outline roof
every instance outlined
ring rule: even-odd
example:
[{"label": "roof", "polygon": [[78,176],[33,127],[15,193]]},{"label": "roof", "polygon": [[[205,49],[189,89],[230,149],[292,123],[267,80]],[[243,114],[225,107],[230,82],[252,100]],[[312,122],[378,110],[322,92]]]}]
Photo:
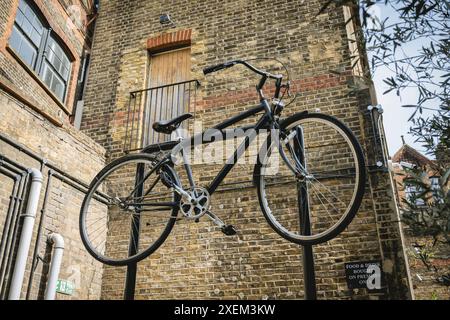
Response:
[{"label": "roof", "polygon": [[394,155],[392,158],[393,163],[394,162],[399,162],[403,161],[415,164],[422,166],[428,165],[431,166],[435,166],[434,162],[422,154],[418,151],[407,144],[404,144]]}]

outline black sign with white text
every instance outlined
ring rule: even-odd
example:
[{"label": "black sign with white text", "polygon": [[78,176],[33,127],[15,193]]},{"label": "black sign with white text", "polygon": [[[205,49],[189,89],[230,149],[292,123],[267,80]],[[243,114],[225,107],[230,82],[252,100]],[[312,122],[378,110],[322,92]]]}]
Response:
[{"label": "black sign with white text", "polygon": [[362,261],[358,262],[345,263],[345,271],[347,283],[349,289],[364,288],[371,290],[376,290],[381,289],[382,275],[382,266],[380,261]]}]

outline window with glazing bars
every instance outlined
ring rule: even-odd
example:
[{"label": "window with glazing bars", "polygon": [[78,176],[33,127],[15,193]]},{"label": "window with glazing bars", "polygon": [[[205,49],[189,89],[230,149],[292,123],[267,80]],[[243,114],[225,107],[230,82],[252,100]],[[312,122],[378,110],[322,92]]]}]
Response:
[{"label": "window with glazing bars", "polygon": [[69,56],[58,41],[55,34],[46,24],[42,16],[36,7],[28,0],[20,0],[16,16],[11,35],[9,39],[9,45],[21,59],[25,63],[37,74],[61,102],[65,102],[71,70],[71,61]]}]

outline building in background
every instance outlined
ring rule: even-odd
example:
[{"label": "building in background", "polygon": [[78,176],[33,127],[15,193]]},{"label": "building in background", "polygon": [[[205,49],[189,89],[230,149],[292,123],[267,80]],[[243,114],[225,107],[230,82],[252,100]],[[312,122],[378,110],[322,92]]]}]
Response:
[{"label": "building in background", "polygon": [[[450,249],[448,245],[435,242],[432,236],[420,236],[416,234],[404,223],[405,247],[408,257],[414,291],[416,299],[441,299],[448,300],[450,297]],[[439,180],[442,178],[437,166],[435,160],[431,160],[407,144],[404,143],[402,147],[396,152],[392,158],[392,167],[395,184],[394,185],[397,201],[399,205],[401,214],[409,209],[407,202],[412,203],[417,207],[416,211],[418,215],[422,207],[424,209],[435,201],[439,201],[435,194],[441,187]],[[405,179],[410,178],[410,169],[418,169],[425,173],[423,177],[423,183],[429,187],[430,193],[427,195],[428,201],[419,196],[424,192],[418,186],[405,183]]]},{"label": "building in background", "polygon": [[[365,198],[357,216],[347,229],[336,239],[314,247],[318,299],[410,299],[412,295],[399,218],[390,176],[387,169],[387,156],[380,115],[373,90],[359,80],[367,69],[364,50],[356,45],[355,36],[360,27],[357,20],[346,23],[353,14],[348,7],[330,10],[317,15],[324,1],[241,1],[159,1],[115,0],[101,1],[98,13],[93,1],[23,0],[8,0],[0,11],[0,215],[5,251],[0,252],[2,299],[7,296],[15,259],[16,247],[21,234],[20,227],[29,188],[27,168],[36,168],[44,174],[44,178],[22,290],[22,297],[43,298],[53,249],[46,239],[50,233],[60,233],[66,241],[60,278],[74,287],[71,294],[59,294],[57,298],[88,299],[123,299],[126,284],[136,277],[136,286],[127,286],[128,295],[140,299],[184,298],[189,299],[298,299],[303,297],[302,248],[282,239],[271,230],[262,216],[251,180],[251,168],[239,166],[227,181],[228,185],[213,197],[213,211],[240,229],[240,237],[226,237],[205,219],[197,224],[180,220],[163,246],[150,257],[139,263],[135,275],[122,268],[103,267],[89,257],[79,238],[78,215],[86,184],[104,164],[128,152],[137,151],[156,138],[150,135],[137,139],[130,127],[129,106],[138,96],[134,91],[182,82],[191,84],[182,99],[193,99],[195,117],[206,126],[211,126],[257,102],[254,86],[256,78],[237,68],[206,78],[200,73],[204,67],[236,58],[246,59],[259,57],[281,59],[290,69],[292,83],[299,89],[300,97],[285,111],[286,115],[305,110],[316,110],[336,116],[353,130],[365,151],[368,175]],[[366,288],[348,288],[345,263],[376,261],[382,266],[383,280],[381,290],[370,291]],[[216,168],[200,171],[198,167],[193,170],[197,181],[208,181]],[[132,129],[141,134],[150,120],[138,119]],[[167,118],[182,111],[171,105],[160,118]],[[262,60],[258,65],[263,68],[274,68],[272,62]],[[136,105],[144,107],[153,101],[144,99]],[[163,14],[170,14],[170,20],[160,19]]]}]

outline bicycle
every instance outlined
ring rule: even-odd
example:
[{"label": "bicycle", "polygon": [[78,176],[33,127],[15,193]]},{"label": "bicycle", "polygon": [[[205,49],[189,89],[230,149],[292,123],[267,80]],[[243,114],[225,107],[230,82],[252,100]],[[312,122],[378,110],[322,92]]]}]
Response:
[{"label": "bicycle", "polygon": [[[281,114],[286,105],[281,100],[289,89],[289,81],[283,84],[283,76],[263,71],[242,60],[236,60],[203,69],[204,75],[238,65],[243,65],[261,77],[256,89],[261,103],[213,127],[223,133],[229,127],[245,119],[262,114],[256,124],[242,128],[254,129],[255,135],[246,137],[234,152],[232,161],[228,160],[208,187],[200,187],[194,182],[191,165],[186,160],[187,153],[183,144],[188,139],[181,137],[179,125],[193,116],[187,113],[170,120],[154,122],[153,127],[155,132],[178,135],[176,140],[148,146],[140,154],[129,154],[113,161],[98,173],[91,183],[82,204],[80,215],[80,232],[83,243],[90,254],[99,261],[108,265],[121,266],[140,261],[158,249],[168,236],[179,217],[197,221],[204,216],[209,217],[225,235],[235,235],[237,231],[234,226],[226,224],[210,210],[210,198],[261,130],[268,130],[265,147],[260,150],[253,172],[253,181],[256,186],[260,208],[265,218],[274,231],[287,240],[300,245],[313,245],[330,240],[343,231],[353,219],[359,208],[363,197],[365,185],[365,164],[362,149],[352,131],[339,120],[329,115],[304,111],[282,119]],[[176,169],[174,155],[182,156],[184,172],[189,182],[189,186],[183,186]],[[275,92],[271,101],[264,96],[263,88],[268,80],[275,80]],[[311,230],[305,230],[305,220],[311,225]],[[201,143],[211,143],[202,139]],[[274,162],[278,166],[273,169]]]}]

